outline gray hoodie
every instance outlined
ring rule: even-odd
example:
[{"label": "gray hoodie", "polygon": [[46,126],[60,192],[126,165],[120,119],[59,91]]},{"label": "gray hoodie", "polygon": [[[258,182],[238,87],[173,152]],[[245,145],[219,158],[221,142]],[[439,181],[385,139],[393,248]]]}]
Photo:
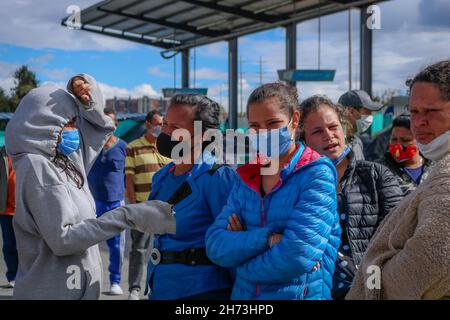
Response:
[{"label": "gray hoodie", "polygon": [[[19,256],[19,265],[14,292],[14,299],[98,299],[101,291],[102,275],[102,267],[98,244],[129,228],[156,234],[175,233],[175,219],[170,204],[158,201],[151,201],[117,208],[97,219],[94,201],[89,190],[86,176],[107,139],[114,132],[114,125],[111,119],[103,114],[103,98],[95,81],[90,75],[80,74],[91,86],[91,103],[87,106],[65,90],[52,86],[42,86],[31,91],[22,100],[6,129],[5,139],[7,152],[12,158],[13,166],[16,171],[16,210],[14,220],[14,226]],[[58,167],[52,161],[56,153],[57,138],[63,126],[77,115],[76,125],[80,135],[80,148],[68,158],[82,174],[85,182],[81,189]]]}]

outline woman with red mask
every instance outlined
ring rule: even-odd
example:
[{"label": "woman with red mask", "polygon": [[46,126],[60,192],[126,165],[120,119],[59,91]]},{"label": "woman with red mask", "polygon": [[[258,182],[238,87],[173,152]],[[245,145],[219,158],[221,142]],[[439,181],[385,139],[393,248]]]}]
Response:
[{"label": "woman with red mask", "polygon": [[403,114],[394,119],[392,127],[393,128],[390,140],[389,148],[382,159],[376,161],[388,167],[394,174],[397,178],[404,195],[406,195],[413,191],[428,175],[429,161],[421,155],[416,144],[416,140],[413,135],[410,128],[410,116],[406,114]]}]

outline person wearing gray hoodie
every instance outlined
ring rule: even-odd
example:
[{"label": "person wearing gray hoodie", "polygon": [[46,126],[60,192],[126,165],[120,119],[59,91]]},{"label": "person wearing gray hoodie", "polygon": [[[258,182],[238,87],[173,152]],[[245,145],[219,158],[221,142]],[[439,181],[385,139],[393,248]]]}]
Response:
[{"label": "person wearing gray hoodie", "polygon": [[6,129],[5,140],[7,153],[11,156],[16,175],[16,211],[14,222],[19,258],[19,263],[13,299],[98,299],[101,291],[102,275],[102,266],[98,243],[108,239],[126,229],[137,229],[143,232],[159,234],[175,234],[175,215],[170,204],[160,201],[151,201],[120,207],[96,218],[94,201],[87,183],[87,174],[105,143],[114,130],[114,125],[111,119],[103,114],[104,107],[102,94],[94,78],[86,74],[81,74],[69,80],[67,91],[51,85],[38,87],[29,92],[22,100]]}]

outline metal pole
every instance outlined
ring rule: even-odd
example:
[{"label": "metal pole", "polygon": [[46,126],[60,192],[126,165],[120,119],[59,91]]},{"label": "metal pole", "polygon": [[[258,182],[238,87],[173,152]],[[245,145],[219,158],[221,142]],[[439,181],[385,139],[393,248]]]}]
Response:
[{"label": "metal pole", "polygon": [[242,115],[243,109],[243,75],[242,60],[242,56],[240,56],[239,59],[239,74],[240,82],[239,80],[240,98],[240,103],[238,117],[240,112]]},{"label": "metal pole", "polygon": [[367,12],[368,6],[362,6],[360,9],[360,13],[361,17],[360,22],[360,33],[361,37],[360,46],[361,46],[360,51],[360,82],[360,88],[365,91],[372,97],[372,30],[368,28],[366,23],[370,16]]},{"label": "metal pole", "polygon": [[349,57],[348,66],[349,68],[348,73],[349,85],[349,91],[352,90],[352,22],[351,9],[349,9],[348,12],[348,31],[349,51]]},{"label": "metal pole", "polygon": [[237,116],[238,108],[238,55],[238,41],[236,37],[228,41],[228,68],[229,86],[228,90],[229,102],[229,121],[231,129],[237,129],[237,125],[238,115]]},{"label": "metal pole", "polygon": [[262,62],[263,64],[262,59],[262,58],[260,55],[259,64],[259,74],[260,86],[262,86]]},{"label": "metal pole", "polygon": [[318,70],[320,70],[321,64],[321,18],[319,15],[318,20]]},{"label": "metal pole", "polygon": [[189,88],[189,66],[190,54],[189,49],[185,49],[181,51],[182,58],[181,65],[181,72],[182,78],[181,80],[182,88]]},{"label": "metal pole", "polygon": [[[287,26],[286,27],[286,69],[291,70],[295,70],[297,66],[296,59],[297,52],[296,51],[296,44],[297,38],[296,34],[297,30],[296,27],[296,23],[292,23]],[[296,86],[296,82],[294,81],[287,81],[288,85],[292,86]]]},{"label": "metal pole", "polygon": [[194,63],[193,70],[194,68],[193,73],[193,87],[196,88],[196,47],[194,47]]}]

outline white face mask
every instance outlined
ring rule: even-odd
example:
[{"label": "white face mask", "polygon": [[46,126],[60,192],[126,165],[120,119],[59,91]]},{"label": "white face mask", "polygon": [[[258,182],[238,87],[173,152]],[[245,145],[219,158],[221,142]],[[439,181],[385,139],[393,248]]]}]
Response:
[{"label": "white face mask", "polygon": [[153,126],[151,129],[151,133],[153,137],[157,138],[161,132],[162,128],[161,126],[157,125],[158,126]]},{"label": "white face mask", "polygon": [[371,115],[362,115],[361,118],[356,121],[356,122],[358,133],[362,133],[366,131],[372,125],[373,121],[373,116]]},{"label": "white face mask", "polygon": [[441,159],[450,152],[450,130],[449,130],[436,138],[427,144],[423,144],[417,143],[418,147],[420,151],[424,156],[424,157],[429,159],[433,161],[437,161]]}]

